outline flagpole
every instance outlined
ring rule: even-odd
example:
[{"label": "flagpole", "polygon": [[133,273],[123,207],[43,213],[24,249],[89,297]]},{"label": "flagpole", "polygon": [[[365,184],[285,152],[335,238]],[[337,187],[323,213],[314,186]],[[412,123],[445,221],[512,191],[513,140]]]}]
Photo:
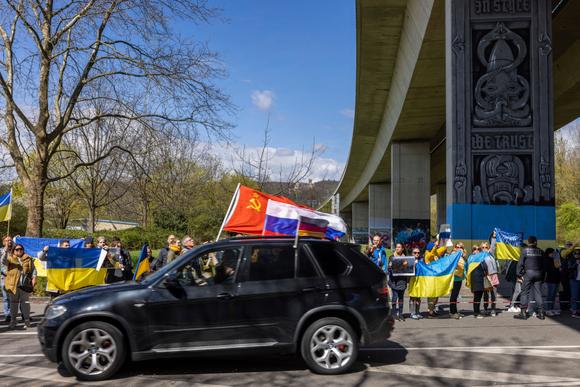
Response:
[{"label": "flagpole", "polygon": [[301,222],[301,218],[299,215],[298,222],[296,232],[294,245],[294,249],[297,249],[298,245],[299,235],[300,226]]},{"label": "flagpole", "polygon": [[7,223],[7,235],[10,235],[10,224],[12,215],[13,197],[12,187],[11,186],[10,192],[10,196],[9,211],[9,215]]},{"label": "flagpole", "polygon": [[239,193],[240,188],[241,184],[239,182],[233,196],[227,211],[222,223],[220,227],[220,229],[216,238],[216,241],[218,241],[220,237],[226,222],[231,213],[234,203]]}]

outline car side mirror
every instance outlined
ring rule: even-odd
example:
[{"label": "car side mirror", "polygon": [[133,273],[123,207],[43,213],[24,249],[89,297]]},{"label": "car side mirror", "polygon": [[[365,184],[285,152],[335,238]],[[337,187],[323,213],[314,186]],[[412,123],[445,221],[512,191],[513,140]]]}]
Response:
[{"label": "car side mirror", "polygon": [[178,280],[177,272],[173,272],[166,275],[166,278],[164,282],[167,289],[171,289],[175,290],[177,289],[181,289],[182,287]]}]

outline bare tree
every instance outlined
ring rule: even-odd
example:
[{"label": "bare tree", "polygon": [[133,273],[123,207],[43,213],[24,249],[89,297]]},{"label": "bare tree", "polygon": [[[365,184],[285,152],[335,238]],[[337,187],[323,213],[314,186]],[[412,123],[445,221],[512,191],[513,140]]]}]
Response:
[{"label": "bare tree", "polygon": [[[0,112],[4,125],[0,129],[0,143],[10,154],[12,163],[25,189],[28,207],[27,235],[41,236],[44,217],[44,195],[48,184],[73,175],[77,170],[104,160],[120,147],[113,144],[98,158],[72,165],[67,175],[53,174],[49,167],[55,154],[63,150],[61,146],[66,135],[101,120],[112,119],[128,122],[154,123],[154,128],[185,136],[200,132],[220,136],[227,135],[228,125],[219,115],[230,107],[228,99],[211,81],[223,74],[215,54],[202,45],[180,40],[169,28],[175,17],[196,21],[204,21],[213,16],[214,11],[201,0],[83,0],[52,1],[0,0],[0,97],[4,103]],[[96,111],[90,107],[95,99],[105,101],[103,110]]]},{"label": "bare tree", "polygon": [[316,147],[314,139],[311,150],[307,151],[304,150],[291,152],[292,161],[284,165],[273,166],[273,160],[276,155],[276,149],[271,146],[271,139],[270,120],[268,114],[268,120],[264,132],[263,141],[259,148],[249,150],[244,146],[236,148],[235,147],[231,162],[235,173],[241,177],[244,184],[255,184],[260,191],[268,191],[273,194],[288,196],[294,191],[298,183],[306,181],[311,175],[313,167],[316,161],[323,153],[323,149]]}]

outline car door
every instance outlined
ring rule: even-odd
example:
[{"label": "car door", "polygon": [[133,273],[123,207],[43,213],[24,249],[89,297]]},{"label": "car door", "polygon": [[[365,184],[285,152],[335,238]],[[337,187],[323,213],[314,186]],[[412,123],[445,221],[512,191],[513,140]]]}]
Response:
[{"label": "car door", "polygon": [[159,352],[168,352],[186,350],[200,350],[208,346],[224,346],[242,338],[244,333],[239,330],[239,311],[236,307],[237,277],[239,262],[243,249],[239,246],[206,250],[186,260],[174,270],[166,274],[165,278],[155,285],[146,304],[152,340],[152,348]]},{"label": "car door", "polygon": [[297,252],[290,243],[266,243],[248,246],[244,255],[238,291],[238,302],[241,307],[244,319],[254,328],[248,333],[255,339],[273,343],[292,343],[294,331],[299,320],[307,311],[323,303],[324,297],[325,283],[302,244],[298,248]]}]

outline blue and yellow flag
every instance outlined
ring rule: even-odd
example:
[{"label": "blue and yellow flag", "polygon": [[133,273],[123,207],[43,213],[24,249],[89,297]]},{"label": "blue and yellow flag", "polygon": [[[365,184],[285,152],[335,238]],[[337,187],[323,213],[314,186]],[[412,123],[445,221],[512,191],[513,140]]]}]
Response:
[{"label": "blue and yellow flag", "polygon": [[147,250],[148,246],[146,243],[142,248],[136,267],[135,272],[133,279],[134,280],[138,280],[139,278],[142,274],[150,271],[150,264],[149,259],[147,256]]},{"label": "blue and yellow flag", "polygon": [[106,256],[107,252],[97,248],[93,249],[79,248],[61,248],[49,247],[47,255],[47,263],[48,291],[69,291],[78,289],[89,286],[104,284],[105,280],[106,270],[101,268],[103,262]]},{"label": "blue and yellow flag", "polygon": [[453,287],[454,273],[461,256],[461,251],[458,251],[437,260],[429,264],[422,261],[417,262],[415,270],[416,270],[415,276],[410,279],[409,293],[409,297],[430,297],[428,298],[440,297],[450,293]]},{"label": "blue and yellow flag", "polygon": [[466,286],[471,289],[471,275],[474,270],[484,261],[486,257],[490,255],[488,252],[481,252],[479,253],[470,255],[467,262],[467,266],[465,267],[466,275]]},{"label": "blue and yellow flag", "polygon": [[509,233],[496,228],[495,231],[496,235],[495,258],[509,260],[518,261],[520,257],[523,239],[521,234]]},{"label": "blue and yellow flag", "polygon": [[0,222],[2,222],[7,221],[11,219],[12,211],[12,191],[9,192],[1,195],[0,196]]},{"label": "blue and yellow flag", "polygon": [[33,257],[37,257],[39,252],[42,251],[45,246],[54,247],[58,247],[62,240],[68,240],[70,243],[70,248],[84,248],[84,239],[50,238],[42,238],[28,237],[18,236],[14,239],[15,243],[23,245],[25,253]]}]

